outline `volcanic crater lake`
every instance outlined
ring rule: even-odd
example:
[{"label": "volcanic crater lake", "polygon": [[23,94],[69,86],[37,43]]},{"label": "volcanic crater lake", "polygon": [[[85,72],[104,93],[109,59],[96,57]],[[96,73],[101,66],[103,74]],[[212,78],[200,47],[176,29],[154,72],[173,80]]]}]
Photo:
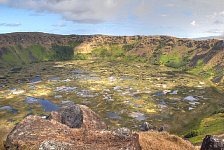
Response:
[{"label": "volcanic crater lake", "polygon": [[50,111],[54,111],[60,109],[64,102],[72,102],[79,104],[87,105],[101,116],[110,128],[128,127],[134,130],[138,130],[140,125],[146,121],[156,126],[163,126],[168,130],[172,132],[182,132],[191,128],[197,121],[214,111],[224,98],[224,96],[216,91],[209,83],[197,76],[166,67],[161,67],[143,63],[125,62],[117,62],[97,61],[84,60],[80,61],[52,62],[37,63],[24,66],[17,73],[11,73],[9,68],[1,69],[1,75],[6,77],[1,79],[0,94],[0,122],[2,127],[9,128],[13,126],[29,114],[44,115],[48,115]]}]

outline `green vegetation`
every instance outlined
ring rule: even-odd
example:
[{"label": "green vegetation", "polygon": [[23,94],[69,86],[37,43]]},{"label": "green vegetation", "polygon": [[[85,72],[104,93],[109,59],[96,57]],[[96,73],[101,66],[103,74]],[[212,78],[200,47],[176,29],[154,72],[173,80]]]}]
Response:
[{"label": "green vegetation", "polygon": [[170,67],[175,68],[180,68],[185,67],[187,66],[189,61],[188,57],[181,58],[183,57],[179,56],[177,55],[179,54],[165,55],[164,54],[160,56],[160,64]]},{"label": "green vegetation", "polygon": [[34,62],[43,61],[48,61],[50,57],[50,54],[45,48],[40,45],[32,45],[27,47],[23,47],[20,45],[16,45],[18,46],[12,46],[7,48],[7,50],[2,56],[2,61],[0,61],[0,64],[9,65],[21,65],[30,63]]},{"label": "green vegetation", "polygon": [[53,47],[52,45],[53,54],[52,58],[54,59],[52,60],[70,60],[74,58],[74,52],[72,47],[68,46],[64,46],[54,45]]},{"label": "green vegetation", "polygon": [[224,113],[224,108],[221,108],[217,110],[213,113],[213,115],[221,113]]},{"label": "green vegetation", "polygon": [[9,65],[16,64],[19,62],[19,59],[15,54],[8,52],[2,56],[3,61],[6,63],[11,64]]},{"label": "green vegetation", "polygon": [[184,138],[190,138],[198,136],[198,131],[196,130],[192,130],[194,131],[191,131],[184,136]]},{"label": "green vegetation", "polygon": [[[142,61],[147,57],[130,56],[126,55],[122,58],[127,60],[119,62],[120,50],[113,51],[118,53],[112,55],[116,57],[116,61],[101,60],[97,59],[93,61],[88,59],[93,55],[76,53],[74,58],[79,60],[55,62],[44,62],[26,65],[19,73],[13,74],[8,74],[9,83],[0,93],[0,106],[5,106],[9,105],[19,110],[19,114],[13,114],[7,111],[0,112],[0,122],[4,128],[8,126],[7,121],[9,118],[15,120],[10,127],[11,127],[29,113],[32,108],[32,114],[45,114],[40,105],[32,105],[24,104],[24,100],[27,96],[31,96],[48,100],[60,105],[62,100],[70,100],[78,104],[86,104],[93,110],[98,112],[101,117],[108,123],[110,128],[122,127],[126,127],[138,130],[139,125],[146,121],[151,123],[156,126],[160,126],[165,124],[169,125],[171,131],[177,131],[176,134],[185,133],[186,137],[192,139],[204,134],[197,128],[202,120],[214,111],[216,107],[214,105],[219,104],[224,96],[212,90],[207,84],[202,85],[203,89],[196,88],[202,79],[191,74],[186,74],[183,72],[177,72],[176,69],[164,66],[156,66],[149,64],[138,62],[136,60]],[[37,90],[33,90],[26,82],[14,85],[20,79],[28,80],[32,77],[26,75],[34,76],[41,71],[42,82],[35,84]],[[188,95],[197,96],[202,96],[209,99],[201,99],[200,104],[196,106],[194,110],[189,111],[190,104],[182,99]],[[168,89],[172,91],[178,90],[178,93],[173,95],[169,94],[162,96],[156,96],[154,95],[162,89]],[[147,117],[146,120],[139,121],[131,117],[130,114],[137,111],[142,113]],[[63,86],[72,87],[76,87],[73,92],[64,92],[54,91],[58,88]],[[116,112],[123,118],[119,120],[108,118],[107,112]],[[24,93],[18,94],[13,94],[9,88],[14,88],[24,90]],[[91,96],[87,98],[77,94],[83,91],[88,91],[83,93]],[[47,80],[52,77],[59,77],[59,82]],[[87,73],[70,73],[76,69],[81,70]],[[160,108],[160,102],[165,102],[166,108]],[[160,120],[152,116],[160,116]],[[1,70],[2,74],[9,71]],[[64,80],[72,78],[70,82]],[[196,131],[186,134],[194,129]],[[60,94],[62,98],[56,98]],[[215,99],[210,100],[211,96]],[[35,49],[41,49],[35,46]],[[173,76],[169,75],[173,72]],[[44,70],[42,68],[49,68]],[[160,79],[162,75],[163,80]],[[4,135],[7,133],[1,133]]]},{"label": "green vegetation", "polygon": [[90,58],[91,57],[90,54],[79,53],[75,53],[74,56],[74,60],[86,60]]},{"label": "green vegetation", "polygon": [[99,47],[94,49],[91,54],[93,58],[98,58],[106,60],[113,61],[117,60],[118,61],[135,62],[146,62],[150,59],[149,58],[141,56],[138,56],[134,54],[127,54],[127,50],[128,50],[130,45],[122,45],[124,46],[118,45],[111,45],[113,46],[109,46]]},{"label": "green vegetation", "polygon": [[206,79],[210,79],[216,75],[216,70],[215,72],[214,68],[210,68],[206,67],[206,66],[203,60],[201,59],[200,58],[197,62],[197,65],[194,67],[190,69],[189,68],[189,72],[191,72],[191,73],[199,75]]},{"label": "green vegetation", "polygon": [[107,46],[97,48],[92,51],[92,56],[95,57],[101,58],[109,60],[123,59],[123,58],[125,55],[125,50],[121,47],[123,46],[117,45],[111,45],[113,46],[109,46],[105,47]]},{"label": "green vegetation", "polygon": [[43,46],[39,45],[33,45],[29,47],[28,50],[30,50],[31,53],[34,58],[38,61],[48,61],[49,60],[50,52],[47,51]]},{"label": "green vegetation", "polygon": [[[0,65],[5,66],[11,65],[9,66],[20,65],[29,64],[29,63],[45,61],[54,60],[70,60],[74,58],[74,54],[73,49],[81,43],[79,42],[69,42],[66,46],[55,45],[50,48],[48,48],[38,44],[34,44],[26,47],[19,45],[12,46],[4,48],[6,50],[5,51],[0,58]],[[78,53],[76,57],[75,55],[75,59],[82,59],[80,60],[86,59],[84,55]]]},{"label": "green vegetation", "polygon": [[223,134],[224,132],[224,113],[220,113],[213,115],[209,117],[205,118],[201,121],[200,125],[197,131],[193,133],[198,133],[193,135],[195,136],[189,137],[189,139],[190,141],[195,144],[200,143],[205,136],[211,134],[209,135],[214,135]]},{"label": "green vegetation", "polygon": [[37,62],[53,60],[70,60],[74,58],[75,57],[75,59],[80,59],[82,60],[87,58],[84,55],[78,54],[75,56],[74,55],[73,49],[81,43],[79,42],[74,42],[72,41],[62,46],[58,45],[53,45],[51,48],[42,46],[42,45],[37,44],[33,44],[29,46],[26,47],[21,45],[18,45],[6,47],[4,49],[5,52],[0,57],[0,65],[4,66],[8,66],[8,65],[12,66],[16,65],[20,66],[26,64]]}]

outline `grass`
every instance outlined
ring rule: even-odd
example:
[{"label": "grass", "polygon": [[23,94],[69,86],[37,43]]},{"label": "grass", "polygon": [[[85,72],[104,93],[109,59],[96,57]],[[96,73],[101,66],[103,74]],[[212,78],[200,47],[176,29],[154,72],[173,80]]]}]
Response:
[{"label": "grass", "polygon": [[49,51],[42,46],[40,45],[33,45],[27,48],[31,53],[34,58],[37,58],[35,59],[39,62],[40,61],[46,61],[50,60],[50,55],[51,55]]},{"label": "grass", "polygon": [[115,45],[105,46],[99,47],[94,49],[91,54],[92,56],[92,58],[101,59],[108,61],[116,61],[133,62],[148,62],[149,60],[149,58],[148,57],[140,56],[133,54],[129,54],[127,53],[130,48],[131,47],[136,44],[131,44],[129,45]]},{"label": "grass", "polygon": [[[129,116],[130,113],[134,111],[139,111],[143,113],[148,117],[146,121],[151,123],[156,126],[169,125],[169,130],[175,130],[181,133],[188,133],[192,130],[198,130],[202,120],[213,112],[220,103],[223,97],[215,91],[211,90],[210,85],[202,85],[203,89],[197,88],[199,81],[205,81],[200,76],[196,76],[182,72],[177,73],[177,69],[164,66],[155,66],[144,62],[145,57],[131,56],[130,57],[123,53],[122,46],[118,45],[119,46],[100,48],[95,51],[96,56],[105,56],[110,54],[112,57],[108,59],[88,59],[94,55],[74,53],[78,60],[73,61],[47,62],[25,65],[22,71],[17,74],[8,74],[9,84],[0,94],[0,106],[11,105],[20,110],[21,114],[16,117],[16,121],[21,120],[28,112],[29,105],[24,105],[24,100],[27,95],[50,100],[60,105],[61,100],[71,100],[79,104],[85,104],[95,111],[109,124],[110,128],[127,127],[136,130],[143,121],[137,121]],[[56,93],[62,95],[63,99],[58,99],[54,98],[55,94],[55,88],[60,86],[66,86],[77,87],[79,90],[84,89],[89,90],[94,93],[98,93],[98,96],[91,98],[83,98],[74,93]],[[181,99],[189,95],[202,96],[209,99],[201,101],[206,105],[200,105],[192,112],[188,110],[189,105]],[[18,84],[14,85],[18,79],[26,79],[38,74],[42,75],[43,82],[36,85],[36,91],[31,91],[26,83]],[[72,80],[68,82],[63,81],[74,75],[70,72],[75,69],[86,70],[91,77],[96,75],[100,77],[99,81],[72,78]],[[7,97],[3,94],[8,92],[8,88],[17,86],[26,90],[26,94],[22,95],[14,95],[14,97]],[[178,90],[178,95],[168,95],[159,97],[154,95],[155,92],[166,90]],[[107,112],[118,112],[122,119],[118,120],[108,119]],[[114,100],[113,102],[107,102],[102,95],[105,94],[104,89],[109,89],[109,93]],[[201,130],[196,136],[190,138],[194,144],[202,140],[199,138],[205,135]],[[43,111],[40,106],[33,105],[32,109],[32,113],[37,114],[43,114]],[[161,101],[165,101],[168,107],[164,110],[158,109],[157,104]],[[53,76],[57,76],[61,78],[61,82],[47,82],[47,79]],[[121,94],[131,87],[130,94],[136,93],[136,100],[133,96]],[[117,86],[122,86],[121,92],[112,89]],[[37,56],[41,49],[42,48],[34,46],[33,49],[37,50]],[[111,82],[107,79],[111,77],[115,77],[117,81]],[[8,115],[2,115],[1,120],[7,120]],[[123,80],[119,79],[123,76],[126,76],[131,79]],[[138,93],[138,91],[146,91],[150,93]],[[141,107],[136,107],[135,104],[141,105]],[[215,133],[216,128],[210,132]],[[175,102],[174,98],[180,99]],[[163,58],[165,63],[167,58]],[[168,73],[172,71],[172,76]],[[163,118],[163,116],[168,116],[168,118]],[[106,48],[106,54],[103,52]],[[178,59],[174,58],[173,60],[177,61]],[[165,88],[161,85],[166,85]],[[41,69],[46,68],[45,71]],[[193,88],[193,92],[188,92],[192,90]]]},{"label": "grass", "polygon": [[125,56],[125,51],[121,45],[113,45],[111,46],[104,46],[96,48],[92,51],[92,56],[94,57],[103,58],[109,60],[115,60],[121,58]]},{"label": "grass", "polygon": [[175,68],[179,68],[187,66],[188,62],[188,58],[186,57],[182,58],[181,56],[177,56],[179,55],[175,53],[176,54],[168,55],[161,55],[160,58],[160,64],[170,67]]},{"label": "grass", "polygon": [[188,71],[194,74],[202,76],[204,79],[210,80],[218,74],[218,72],[216,72],[214,68],[208,68],[202,59],[200,59],[197,61],[197,65],[194,67],[189,69]]},{"label": "grass", "polygon": [[216,135],[223,134],[224,132],[224,113],[221,113],[217,114],[204,118],[201,122],[198,129],[196,130],[197,134],[194,136],[188,139],[192,142],[192,143],[197,144],[201,142],[206,135]]},{"label": "grass", "polygon": [[[50,48],[46,47],[36,44],[30,45],[25,47],[25,46],[18,45],[7,47],[7,52],[3,53],[3,54],[0,59],[0,65],[5,66],[23,65],[35,62],[39,62],[52,60],[56,61],[57,60],[69,60],[74,59],[74,51],[73,49],[81,43],[78,42],[69,42],[68,44],[60,46],[59,45],[55,45]],[[84,59],[83,55],[77,55],[75,58],[82,59]]]}]

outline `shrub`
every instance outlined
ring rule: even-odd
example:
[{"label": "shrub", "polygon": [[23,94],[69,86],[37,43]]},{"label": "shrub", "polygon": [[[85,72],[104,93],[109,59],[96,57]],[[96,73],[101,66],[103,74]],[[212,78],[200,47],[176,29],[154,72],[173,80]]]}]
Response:
[{"label": "shrub", "polygon": [[215,114],[224,113],[224,108],[220,108],[222,109],[219,109],[214,112],[213,111],[213,116]]},{"label": "shrub", "polygon": [[193,130],[191,131],[184,136],[184,138],[190,138],[195,137],[199,135],[199,132],[197,130]]},{"label": "shrub", "polygon": [[77,60],[84,60],[88,59],[88,55],[87,54],[77,53],[74,55],[74,59]]},{"label": "shrub", "polygon": [[52,45],[53,54],[54,52],[53,57],[53,59],[58,60],[70,60],[74,58],[74,52],[72,47],[68,46],[64,46],[54,45],[53,47]]}]

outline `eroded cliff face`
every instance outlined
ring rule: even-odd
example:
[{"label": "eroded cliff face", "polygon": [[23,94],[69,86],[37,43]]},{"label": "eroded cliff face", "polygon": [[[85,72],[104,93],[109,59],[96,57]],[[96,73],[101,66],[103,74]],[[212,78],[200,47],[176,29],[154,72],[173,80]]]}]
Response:
[{"label": "eroded cliff face", "polygon": [[72,43],[79,43],[75,49],[77,52],[84,53],[90,53],[96,48],[109,46],[116,45],[123,45],[128,54],[131,54],[141,56],[151,56],[159,50],[161,54],[168,55],[175,52],[178,55],[189,55],[192,57],[192,61],[190,64],[193,66],[197,64],[198,59],[202,59],[205,63],[212,64],[221,64],[224,56],[224,41],[212,39],[213,40],[203,40],[199,41],[188,39],[182,39],[173,37],[165,36],[117,36],[95,35],[58,35],[42,33],[12,33],[8,34],[4,34],[0,35],[0,56],[7,52],[7,47],[19,46],[23,48],[33,45],[40,45],[46,49],[48,49],[53,45],[66,45],[70,44],[72,47]]}]

